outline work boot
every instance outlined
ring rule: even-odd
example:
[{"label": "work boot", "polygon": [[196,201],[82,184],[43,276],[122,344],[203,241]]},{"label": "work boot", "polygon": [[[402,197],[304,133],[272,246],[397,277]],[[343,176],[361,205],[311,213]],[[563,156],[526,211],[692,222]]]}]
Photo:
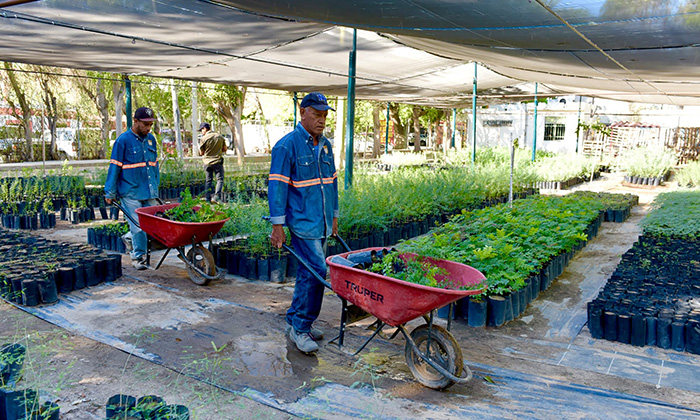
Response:
[{"label": "work boot", "polygon": [[[310,333],[314,341],[318,341],[322,339],[324,335],[323,331],[319,329],[312,326],[310,329]],[[289,324],[286,325],[285,333],[289,335],[291,328],[293,327]]]},{"label": "work boot", "polygon": [[299,350],[303,353],[308,354],[315,352],[319,350],[319,346],[313,339],[310,333],[301,333],[297,332],[294,328],[290,328],[289,336],[296,345]]},{"label": "work boot", "polygon": [[136,259],[132,259],[132,265],[135,269],[140,270],[145,270],[149,267],[146,263],[146,256],[142,256]]}]

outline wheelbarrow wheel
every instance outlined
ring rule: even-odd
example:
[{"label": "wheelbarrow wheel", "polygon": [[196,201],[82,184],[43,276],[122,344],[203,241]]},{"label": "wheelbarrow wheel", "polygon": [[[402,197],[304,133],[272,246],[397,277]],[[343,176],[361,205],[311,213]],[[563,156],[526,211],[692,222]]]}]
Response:
[{"label": "wheelbarrow wheel", "polygon": [[[207,248],[201,245],[197,245],[189,249],[186,255],[187,260],[186,265],[187,271],[192,281],[198,285],[206,285],[209,283],[210,279],[203,276],[198,272],[194,268],[195,267],[209,276],[214,276],[217,272],[214,258]],[[192,265],[193,257],[194,255],[194,267]]]},{"label": "wheelbarrow wheel", "polygon": [[[413,330],[410,335],[417,347],[425,356],[429,357],[448,372],[456,377],[460,378],[463,368],[463,356],[460,347],[452,335],[442,327],[433,325],[430,335],[430,348],[428,348],[429,325],[421,325]],[[427,387],[439,390],[444,389],[454,384],[454,381],[438,372],[422,359],[420,355],[415,353],[411,345],[407,342],[405,350],[405,356],[408,367],[418,382]]]}]

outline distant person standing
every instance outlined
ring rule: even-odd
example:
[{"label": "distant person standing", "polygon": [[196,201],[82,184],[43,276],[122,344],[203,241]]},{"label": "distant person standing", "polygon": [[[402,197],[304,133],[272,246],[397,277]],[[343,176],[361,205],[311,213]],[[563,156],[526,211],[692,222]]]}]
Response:
[{"label": "distant person standing", "polygon": [[[158,204],[159,172],[156,139],[150,132],[156,118],[152,108],[142,107],[135,111],[131,129],[121,134],[116,140],[113,146],[105,187],[105,203],[110,204],[119,198],[124,209],[134,220],[138,220],[135,210],[142,207],[146,207]],[[146,260],[147,240],[147,234],[129,219],[130,231],[123,238],[132,259],[132,266],[140,271],[147,268]]]},{"label": "distant person standing", "polygon": [[[324,252],[326,238],[331,235],[337,235],[338,201],[337,173],[330,141],[323,135],[328,111],[332,110],[323,94],[316,92],[305,95],[300,105],[301,120],[294,130],[280,139],[272,149],[268,191],[268,199],[272,226],[271,245],[280,249],[287,239],[282,225],[287,226],[291,234],[291,243],[296,252],[323,278],[327,271]],[[321,311],[324,287],[304,266],[299,265],[291,306],[286,315],[287,333],[301,352],[312,353],[320,349],[316,341],[323,337],[323,332],[312,325]]]},{"label": "distant person standing", "polygon": [[[206,175],[205,182],[205,186],[206,200],[217,202],[221,201],[224,179],[224,174],[223,155],[227,150],[226,142],[225,138],[216,132],[212,131],[209,123],[205,122],[200,124],[199,130],[202,135],[199,148],[205,168]],[[211,195],[212,182],[214,177],[216,177],[216,185],[213,197]]]}]

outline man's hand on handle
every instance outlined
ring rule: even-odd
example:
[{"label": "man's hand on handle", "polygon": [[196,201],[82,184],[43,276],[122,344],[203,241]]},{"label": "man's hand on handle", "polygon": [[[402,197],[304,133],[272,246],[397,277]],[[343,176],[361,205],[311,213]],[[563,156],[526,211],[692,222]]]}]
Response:
[{"label": "man's hand on handle", "polygon": [[[285,242],[286,244],[286,235],[283,229],[283,225],[272,225],[272,232],[270,236],[271,244],[276,248],[280,249]],[[333,218],[332,227],[332,236],[338,236],[338,222],[337,218]]]},{"label": "man's hand on handle", "polygon": [[111,198],[105,198],[105,203],[109,205],[111,205],[114,200]]},{"label": "man's hand on handle", "polygon": [[275,248],[282,248],[282,246],[286,241],[286,235],[283,229],[283,225],[278,224],[272,226],[272,233],[270,237],[271,243]]}]

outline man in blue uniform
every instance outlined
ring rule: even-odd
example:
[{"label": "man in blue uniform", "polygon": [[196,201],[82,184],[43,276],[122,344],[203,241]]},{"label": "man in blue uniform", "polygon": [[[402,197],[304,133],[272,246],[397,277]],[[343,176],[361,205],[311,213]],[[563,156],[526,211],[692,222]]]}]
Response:
[{"label": "man in blue uniform", "polygon": [[[316,92],[305,95],[300,105],[301,120],[294,131],[284,136],[272,149],[268,194],[271,221],[273,225],[271,240],[273,246],[280,248],[287,238],[282,225],[289,227],[292,245],[296,251],[321,277],[325,277],[327,271],[324,249],[326,237],[337,234],[338,200],[337,173],[330,142],[323,135],[328,110],[332,110],[323,94]],[[325,286],[315,279],[301,264],[298,269],[292,304],[286,315],[287,331],[299,350],[305,353],[312,353],[320,349],[316,341],[322,339],[322,332],[312,325],[320,313]]]},{"label": "man in blue uniform", "polygon": [[[159,181],[159,165],[157,157],[157,147],[155,138],[150,132],[156,118],[152,108],[142,107],[135,111],[131,129],[121,134],[116,140],[113,147],[105,187],[105,203],[110,204],[115,200],[119,199],[124,209],[134,220],[138,220],[135,209],[157,204]],[[132,243],[130,255],[132,259],[132,266],[139,270],[147,269],[146,260],[147,238],[146,233],[128,219],[131,239],[125,238],[126,243]]]}]

